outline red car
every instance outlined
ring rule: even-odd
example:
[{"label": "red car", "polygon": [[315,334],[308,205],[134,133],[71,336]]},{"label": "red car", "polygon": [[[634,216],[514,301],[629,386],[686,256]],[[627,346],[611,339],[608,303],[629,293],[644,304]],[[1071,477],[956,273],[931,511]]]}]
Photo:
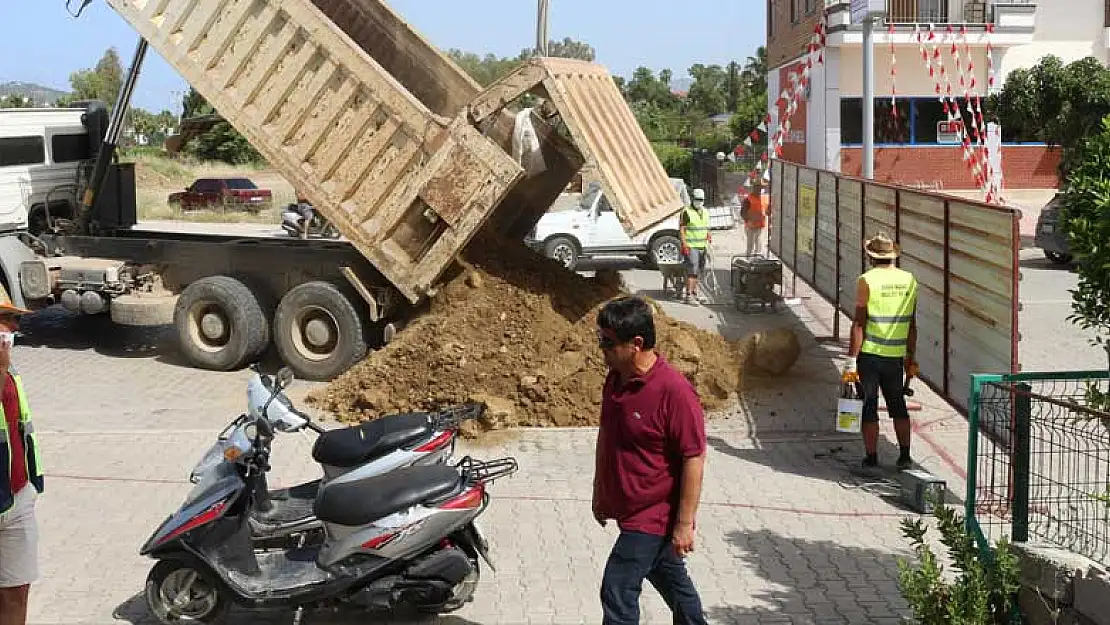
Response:
[{"label": "red car", "polygon": [[260,189],[248,178],[199,178],[183,191],[170,194],[168,200],[170,204],[177,204],[184,210],[191,210],[209,208],[239,208],[257,212],[272,207],[272,192],[268,189]]}]

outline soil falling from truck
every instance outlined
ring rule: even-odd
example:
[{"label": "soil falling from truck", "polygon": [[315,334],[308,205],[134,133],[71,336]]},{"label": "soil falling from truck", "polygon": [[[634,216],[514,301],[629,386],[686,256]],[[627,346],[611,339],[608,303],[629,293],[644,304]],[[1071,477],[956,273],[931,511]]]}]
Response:
[{"label": "soil falling from truck", "polygon": [[[605,366],[596,342],[596,312],[606,301],[623,293],[615,272],[586,279],[512,241],[476,241],[465,253],[459,271],[431,301],[428,311],[409,324],[393,342],[309,397],[309,401],[347,421],[360,421],[403,410],[427,408],[443,402],[484,401],[488,408],[482,423],[468,428],[467,434],[516,426],[560,427],[597,425]],[[656,308],[658,350],[695,385],[707,410],[721,408],[740,387],[744,347],[669,317]]]}]

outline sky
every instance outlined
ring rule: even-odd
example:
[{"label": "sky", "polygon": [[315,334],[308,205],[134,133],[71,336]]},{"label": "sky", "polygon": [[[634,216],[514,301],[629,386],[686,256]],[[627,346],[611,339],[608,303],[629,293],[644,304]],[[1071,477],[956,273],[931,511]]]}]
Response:
[{"label": "sky", "polygon": [[[725,64],[731,60],[742,62],[765,40],[765,0],[723,0],[675,2],[656,0],[550,0],[550,39],[571,38],[587,42],[597,50],[598,60],[615,75],[628,76],[640,64],[657,70],[671,67],[676,77],[685,77],[687,68],[694,63]],[[94,0],[78,20],[66,13],[65,0],[0,0],[0,83],[19,80],[68,91],[70,72],[94,66],[107,48],[116,47],[125,66],[129,65],[137,40],[134,31],[102,0]],[[535,43],[536,2],[532,0],[390,0],[389,5],[407,19],[426,39],[442,49],[457,48],[482,54],[489,52],[502,56],[514,56]],[[181,98],[187,88],[185,81],[151,49],[135,93],[133,105],[154,111],[169,109],[179,114]]]}]

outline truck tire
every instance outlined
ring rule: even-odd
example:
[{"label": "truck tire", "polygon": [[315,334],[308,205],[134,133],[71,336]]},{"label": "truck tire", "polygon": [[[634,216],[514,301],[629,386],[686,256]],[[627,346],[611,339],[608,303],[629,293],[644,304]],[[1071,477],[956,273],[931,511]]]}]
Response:
[{"label": "truck tire", "polygon": [[174,295],[141,295],[133,294],[112,298],[110,305],[110,315],[113,322],[120,325],[146,327],[168,325],[173,324],[178,297]]},{"label": "truck tire", "polygon": [[653,238],[649,246],[648,265],[653,268],[657,268],[660,263],[673,263],[682,261],[681,250],[682,244],[677,236],[669,235],[661,235]]},{"label": "truck tire", "polygon": [[347,296],[333,283],[321,281],[303,283],[289,291],[279,302],[274,319],[274,341],[283,362],[290,367],[299,378],[315,381],[331,380],[365,357],[368,350],[365,328],[358,311]]},{"label": "truck tire", "polygon": [[545,242],[544,248],[544,252],[547,257],[559,262],[567,269],[574,272],[578,263],[578,245],[571,239],[567,237],[554,237]]},{"label": "truck tire", "polygon": [[227,276],[209,276],[192,283],[181,293],[174,310],[174,322],[182,350],[191,363],[200,368],[222,371],[234,370],[256,359],[269,345],[270,329],[267,317],[254,293],[240,280]]}]

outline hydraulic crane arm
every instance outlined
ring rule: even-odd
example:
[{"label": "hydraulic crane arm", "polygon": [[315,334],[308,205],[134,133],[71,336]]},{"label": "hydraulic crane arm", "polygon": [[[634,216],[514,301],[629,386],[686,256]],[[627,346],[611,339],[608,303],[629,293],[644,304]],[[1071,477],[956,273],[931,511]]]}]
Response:
[{"label": "hydraulic crane arm", "polygon": [[[107,175],[109,167],[114,159],[121,131],[148,48],[146,39],[140,38],[130,67],[118,95],[105,136],[100,146],[94,167],[81,201],[79,222],[82,232],[89,234],[94,207]],[[83,0],[83,4],[78,14],[92,0]]]}]

